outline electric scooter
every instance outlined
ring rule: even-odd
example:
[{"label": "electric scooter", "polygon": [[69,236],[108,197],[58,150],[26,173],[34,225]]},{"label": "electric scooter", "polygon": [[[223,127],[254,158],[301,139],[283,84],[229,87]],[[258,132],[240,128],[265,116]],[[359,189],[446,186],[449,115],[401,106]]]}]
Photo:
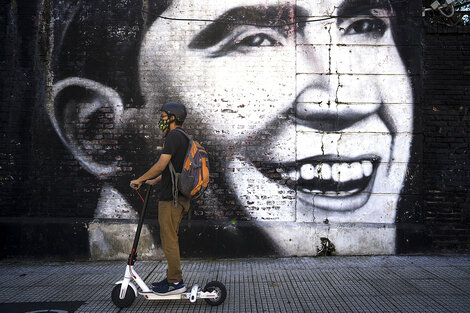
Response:
[{"label": "electric scooter", "polygon": [[[206,284],[202,291],[197,284],[192,286],[189,292],[185,292],[180,294],[170,295],[158,295],[153,292],[135,271],[134,267],[137,257],[137,248],[142,227],[145,215],[149,197],[152,187],[150,184],[147,189],[143,206],[132,248],[125,271],[124,279],[117,282],[112,291],[111,297],[114,304],[120,308],[125,308],[130,306],[138,295],[142,295],[149,300],[173,300],[186,299],[193,303],[198,299],[204,299],[209,305],[216,306],[222,304],[227,296],[227,292],[225,286],[220,282],[216,281],[212,281]],[[135,282],[141,291],[139,291],[133,282]]]}]

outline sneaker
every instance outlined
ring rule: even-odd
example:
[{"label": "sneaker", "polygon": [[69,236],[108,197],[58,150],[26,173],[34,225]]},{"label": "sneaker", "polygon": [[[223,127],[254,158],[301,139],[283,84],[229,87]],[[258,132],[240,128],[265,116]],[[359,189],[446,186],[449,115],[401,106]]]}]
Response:
[{"label": "sneaker", "polygon": [[186,288],[182,279],[180,282],[176,283],[170,283],[169,284],[167,280],[166,281],[162,281],[162,284],[158,284],[158,285],[153,287],[152,289],[155,294],[160,295],[169,295],[180,294],[186,291]]},{"label": "sneaker", "polygon": [[164,284],[168,284],[168,282],[167,278],[164,278],[164,279],[158,282],[153,282],[152,285],[153,287]]}]

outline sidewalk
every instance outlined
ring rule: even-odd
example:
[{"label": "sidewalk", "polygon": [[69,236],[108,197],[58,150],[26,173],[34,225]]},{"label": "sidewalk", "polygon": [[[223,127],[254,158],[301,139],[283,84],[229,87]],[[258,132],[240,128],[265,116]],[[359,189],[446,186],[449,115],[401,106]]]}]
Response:
[{"label": "sidewalk", "polygon": [[[470,312],[470,255],[445,255],[441,256],[402,256],[287,258],[273,259],[269,258],[204,260],[183,260],[184,281],[188,287],[196,283],[203,286],[211,280],[219,280],[227,286],[228,297],[223,304],[217,307],[210,307],[203,299],[191,304],[188,300],[148,301],[139,295],[130,308],[120,310],[112,304],[110,297],[114,282],[120,280],[124,274],[125,262],[40,263],[0,261],[0,313],[29,312],[229,312],[421,312]],[[136,264],[136,269],[141,277],[149,284],[162,278],[166,267],[164,262],[141,261]]]}]

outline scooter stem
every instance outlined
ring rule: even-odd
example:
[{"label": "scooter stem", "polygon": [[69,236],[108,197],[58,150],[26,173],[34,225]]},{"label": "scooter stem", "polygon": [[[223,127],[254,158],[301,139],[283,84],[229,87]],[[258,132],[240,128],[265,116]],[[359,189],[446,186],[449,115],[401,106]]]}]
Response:
[{"label": "scooter stem", "polygon": [[148,201],[152,187],[152,185],[148,185],[143,206],[142,211],[140,215],[139,221],[131,252],[129,256],[128,263],[130,265],[134,265],[136,261],[137,253],[137,248],[139,241],[140,236],[146,212],[147,204],[148,206]]}]

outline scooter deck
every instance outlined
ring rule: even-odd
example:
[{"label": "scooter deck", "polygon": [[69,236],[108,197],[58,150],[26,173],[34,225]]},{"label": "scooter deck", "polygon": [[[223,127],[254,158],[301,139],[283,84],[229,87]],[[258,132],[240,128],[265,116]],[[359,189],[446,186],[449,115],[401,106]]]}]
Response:
[{"label": "scooter deck", "polygon": [[194,302],[198,299],[213,299],[218,297],[217,292],[200,291],[198,285],[194,285],[189,292],[184,292],[179,294],[167,295],[159,295],[151,291],[140,291],[139,294],[143,296],[149,300],[175,300],[188,299],[192,302]]},{"label": "scooter deck", "polygon": [[160,295],[153,293],[155,292],[149,291],[151,292],[140,292],[138,293],[146,298],[146,299],[151,300],[177,300],[186,299],[190,298],[190,293],[186,292],[180,293],[181,294],[165,295]]}]

